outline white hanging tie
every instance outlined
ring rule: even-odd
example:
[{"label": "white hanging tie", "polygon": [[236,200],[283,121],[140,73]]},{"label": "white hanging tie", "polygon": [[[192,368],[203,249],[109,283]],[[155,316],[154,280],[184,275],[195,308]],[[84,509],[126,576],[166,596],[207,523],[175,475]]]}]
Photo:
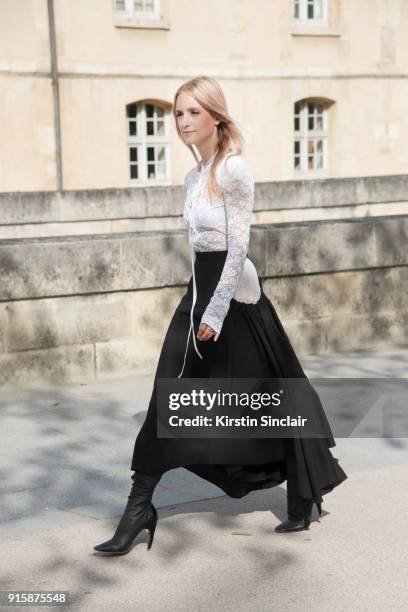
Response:
[{"label": "white hanging tie", "polygon": [[184,370],[188,348],[190,335],[193,331],[193,341],[196,352],[201,359],[203,359],[203,357],[200,353],[197,347],[195,333],[194,334],[193,312],[196,301],[197,295],[194,267],[194,254],[193,247],[191,244],[191,259],[193,278],[193,298],[192,305],[190,311],[190,323],[185,352],[183,366],[178,378],[182,376]]},{"label": "white hanging tie", "polygon": [[195,350],[199,357],[203,360],[203,356],[200,353],[197,347],[195,334],[194,331],[194,326],[193,313],[197,295],[197,290],[195,277],[194,254],[193,242],[194,232],[194,203],[197,197],[201,181],[202,171],[201,169],[192,201],[190,212],[190,233],[189,237],[190,247],[190,252],[193,281],[193,299],[190,314],[190,323],[185,352],[183,366],[178,378],[182,377],[186,361],[190,336],[191,332],[193,333],[193,342]]}]

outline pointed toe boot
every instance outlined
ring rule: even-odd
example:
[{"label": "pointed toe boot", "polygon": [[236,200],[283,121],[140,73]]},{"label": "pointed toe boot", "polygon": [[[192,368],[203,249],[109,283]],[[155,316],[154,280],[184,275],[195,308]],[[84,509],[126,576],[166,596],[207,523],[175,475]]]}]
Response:
[{"label": "pointed toe boot", "polygon": [[132,548],[138,535],[143,529],[147,529],[149,533],[149,538],[147,546],[148,551],[151,548],[157,523],[158,517],[156,509],[151,501],[155,486],[161,478],[162,474],[145,474],[138,471],[132,476],[133,482],[127,505],[114,534],[110,540],[94,546],[95,551],[109,555],[120,555],[127,554]]},{"label": "pointed toe boot", "polygon": [[289,518],[280,524],[274,530],[279,533],[283,533],[295,531],[308,530],[311,520],[311,515],[308,516],[301,519],[295,519],[293,520]]}]

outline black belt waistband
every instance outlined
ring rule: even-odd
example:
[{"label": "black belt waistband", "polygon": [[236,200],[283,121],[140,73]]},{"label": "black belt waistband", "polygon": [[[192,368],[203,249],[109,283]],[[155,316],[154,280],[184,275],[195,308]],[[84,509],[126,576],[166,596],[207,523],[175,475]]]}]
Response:
[{"label": "black belt waistband", "polygon": [[217,259],[217,258],[221,259],[226,257],[228,252],[228,250],[224,250],[222,251],[195,251],[195,256],[197,260],[213,259]]}]

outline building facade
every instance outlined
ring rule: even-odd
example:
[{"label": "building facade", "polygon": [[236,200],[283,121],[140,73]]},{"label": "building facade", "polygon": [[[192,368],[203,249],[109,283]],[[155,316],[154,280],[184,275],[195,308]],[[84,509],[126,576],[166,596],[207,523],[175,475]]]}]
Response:
[{"label": "building facade", "polygon": [[408,119],[406,108],[408,97],[408,2],[402,0],[194,0],[1,0],[0,7],[0,192],[49,191],[179,185],[194,161],[190,151],[178,138],[171,109],[174,93],[181,82],[200,74],[216,77],[224,89],[231,114],[236,118],[247,139],[246,157],[252,166],[256,182],[403,174],[408,169]]}]

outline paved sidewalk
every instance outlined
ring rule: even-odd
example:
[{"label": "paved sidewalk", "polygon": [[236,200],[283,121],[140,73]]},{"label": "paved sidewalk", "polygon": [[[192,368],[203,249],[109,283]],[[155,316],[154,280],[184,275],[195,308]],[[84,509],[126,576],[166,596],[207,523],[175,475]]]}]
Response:
[{"label": "paved sidewalk", "polygon": [[[1,393],[0,499],[1,589],[69,589],[75,610],[171,610],[301,610],[406,610],[408,605],[406,586],[406,522],[401,522],[408,502],[408,438],[338,438],[333,452],[350,478],[323,500],[324,516],[306,532],[276,535],[274,528],[286,515],[286,486],[251,493],[240,501],[226,497],[221,490],[181,468],[165,473],[155,491],[153,500],[160,513],[153,549],[146,554],[146,531],[139,536],[137,545],[128,556],[107,559],[93,554],[92,545],[110,537],[127,500],[130,484],[130,462],[134,441],[150,397],[154,371],[132,377],[89,384]],[[316,355],[300,359],[308,377],[408,377],[408,348],[377,351]]]}]

